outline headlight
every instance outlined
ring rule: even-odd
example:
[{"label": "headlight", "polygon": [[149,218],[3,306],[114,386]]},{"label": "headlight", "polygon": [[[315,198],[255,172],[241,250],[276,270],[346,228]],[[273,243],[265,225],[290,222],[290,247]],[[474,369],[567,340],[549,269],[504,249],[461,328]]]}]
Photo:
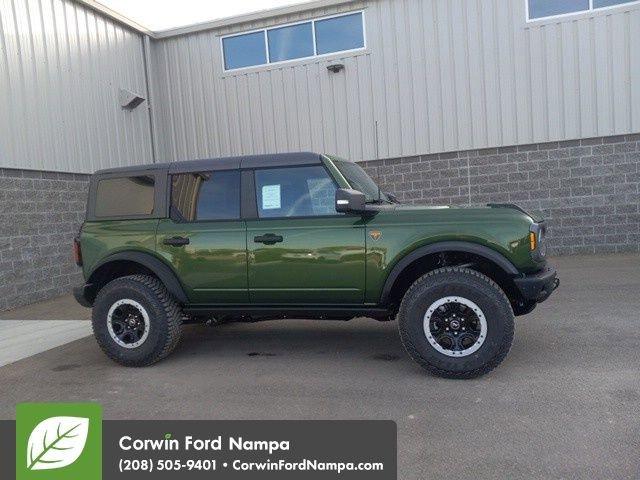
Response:
[{"label": "headlight", "polygon": [[544,222],[531,224],[529,238],[529,245],[532,257],[535,261],[541,261],[545,258],[547,249],[546,242],[546,226]]},{"label": "headlight", "polygon": [[542,257],[546,256],[547,245],[546,242],[546,228],[542,228],[539,230],[538,237],[538,248],[539,252]]}]

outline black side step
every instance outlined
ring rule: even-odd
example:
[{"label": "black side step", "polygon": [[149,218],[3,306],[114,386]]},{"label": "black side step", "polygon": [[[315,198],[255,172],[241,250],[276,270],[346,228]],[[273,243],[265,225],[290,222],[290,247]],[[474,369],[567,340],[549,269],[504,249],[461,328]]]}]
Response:
[{"label": "black side step", "polygon": [[384,308],[356,306],[352,307],[338,306],[266,306],[234,305],[233,306],[194,304],[183,307],[184,313],[200,316],[223,316],[278,319],[292,318],[299,319],[331,319],[346,320],[358,317],[368,317],[380,320],[390,320],[393,314],[391,310]]}]

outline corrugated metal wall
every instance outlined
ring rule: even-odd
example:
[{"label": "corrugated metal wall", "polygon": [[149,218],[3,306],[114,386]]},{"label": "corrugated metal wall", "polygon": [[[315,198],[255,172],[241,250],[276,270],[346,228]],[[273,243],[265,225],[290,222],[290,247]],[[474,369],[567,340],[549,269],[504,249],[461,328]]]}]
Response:
[{"label": "corrugated metal wall", "polygon": [[123,87],[146,96],[142,36],[70,0],[0,0],[0,167],[88,173],[104,167],[152,162],[148,112],[146,103],[131,111],[121,109],[118,100],[118,90]]},{"label": "corrugated metal wall", "polygon": [[[524,0],[360,0],[349,4],[152,42],[151,66],[158,161],[239,154],[304,150],[326,151],[355,159],[370,159],[638,132],[640,120],[640,5],[634,4],[597,13],[526,24]],[[118,90],[122,87],[147,96],[141,35],[70,0],[0,0],[0,166],[74,172],[92,172],[99,168],[153,161],[147,103],[130,112],[119,107]],[[357,9],[365,10],[368,49],[354,54],[223,73],[219,35]],[[326,66],[337,61],[346,64],[344,72],[327,73]]]},{"label": "corrugated metal wall", "polygon": [[[629,133],[640,131],[640,6],[636,4],[591,14],[526,24],[525,0],[373,0],[214,31],[207,31],[153,42],[153,66],[156,95],[154,103],[161,161],[223,155],[304,150],[332,152],[358,160]],[[368,51],[338,57],[346,70],[334,75],[325,69],[335,58],[277,65],[224,74],[218,35],[364,7],[365,11]]]}]

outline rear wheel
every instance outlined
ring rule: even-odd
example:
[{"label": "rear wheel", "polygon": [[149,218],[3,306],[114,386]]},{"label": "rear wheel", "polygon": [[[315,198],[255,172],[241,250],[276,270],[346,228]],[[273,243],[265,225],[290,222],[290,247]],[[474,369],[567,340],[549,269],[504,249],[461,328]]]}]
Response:
[{"label": "rear wheel", "polygon": [[92,314],[92,324],[95,337],[102,350],[113,360],[125,366],[139,367],[152,364],[167,356],[176,346],[180,338],[182,318],[179,305],[158,279],[145,275],[135,275],[115,279],[101,289],[95,301]]},{"label": "rear wheel", "polygon": [[417,280],[404,295],[399,312],[399,329],[402,342],[409,355],[426,370],[436,375],[449,378],[472,378],[485,374],[497,366],[506,356],[512,343],[514,328],[513,312],[509,301],[498,285],[486,276],[474,270],[458,267],[447,267],[430,272]]}]

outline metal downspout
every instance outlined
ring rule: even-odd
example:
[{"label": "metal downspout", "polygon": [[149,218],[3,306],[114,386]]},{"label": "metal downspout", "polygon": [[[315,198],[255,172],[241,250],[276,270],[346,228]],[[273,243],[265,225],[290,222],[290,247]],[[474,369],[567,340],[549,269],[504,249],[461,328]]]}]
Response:
[{"label": "metal downspout", "polygon": [[144,65],[145,81],[147,92],[147,106],[149,118],[149,128],[151,143],[152,162],[157,164],[157,154],[158,150],[157,145],[157,139],[154,121],[154,114],[152,102],[155,97],[153,79],[151,73],[152,71],[150,61],[151,63],[150,44],[151,40],[148,35],[144,35],[143,40],[143,59]]}]

